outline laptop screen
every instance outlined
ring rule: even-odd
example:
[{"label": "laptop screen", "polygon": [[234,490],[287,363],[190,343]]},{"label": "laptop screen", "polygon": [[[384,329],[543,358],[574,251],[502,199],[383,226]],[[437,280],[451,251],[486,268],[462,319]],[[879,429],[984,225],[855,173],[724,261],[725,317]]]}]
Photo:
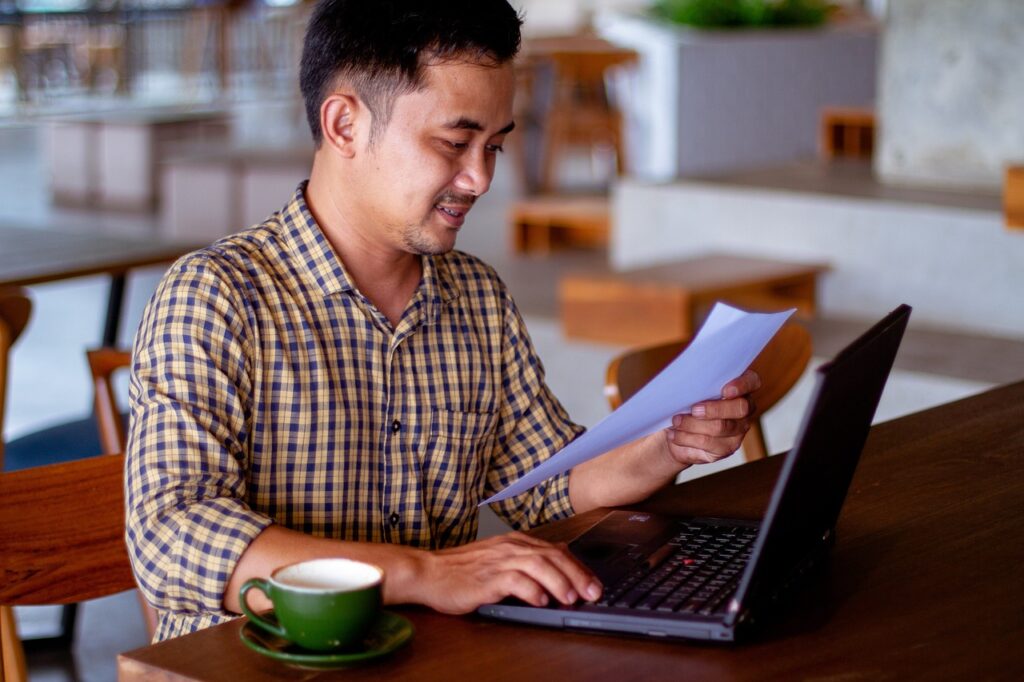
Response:
[{"label": "laptop screen", "polygon": [[762,531],[754,547],[748,569],[737,591],[734,616],[739,604],[751,607],[767,599],[799,571],[801,565],[832,543],[835,526],[875,412],[909,318],[910,306],[903,305],[896,309],[818,370],[814,395],[802,423],[796,444],[787,456],[762,524]]}]

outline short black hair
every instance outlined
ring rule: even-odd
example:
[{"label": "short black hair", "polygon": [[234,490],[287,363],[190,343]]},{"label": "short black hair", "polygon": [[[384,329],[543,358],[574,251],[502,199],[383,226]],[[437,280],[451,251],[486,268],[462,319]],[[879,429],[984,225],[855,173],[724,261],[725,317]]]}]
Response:
[{"label": "short black hair", "polygon": [[387,127],[396,96],[413,91],[422,86],[422,67],[426,58],[446,59],[467,57],[481,63],[504,64],[513,59],[520,48],[522,19],[506,0],[320,0],[312,13],[305,36],[301,61],[300,86],[314,143],[319,148],[323,135],[320,125],[320,107],[339,77],[347,78],[373,115],[371,140]]}]

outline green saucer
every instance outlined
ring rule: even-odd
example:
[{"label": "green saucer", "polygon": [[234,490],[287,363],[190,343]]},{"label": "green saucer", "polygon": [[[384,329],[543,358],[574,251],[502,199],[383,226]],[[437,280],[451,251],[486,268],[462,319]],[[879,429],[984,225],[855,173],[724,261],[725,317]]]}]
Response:
[{"label": "green saucer", "polygon": [[[289,641],[265,632],[248,621],[241,629],[240,638],[247,647],[267,657],[298,667],[318,669],[327,669],[343,667],[384,656],[397,649],[410,640],[414,632],[412,623],[400,615],[383,611],[372,629],[360,644],[338,651],[319,652],[303,648]],[[267,613],[268,619],[273,619],[273,613]]]}]

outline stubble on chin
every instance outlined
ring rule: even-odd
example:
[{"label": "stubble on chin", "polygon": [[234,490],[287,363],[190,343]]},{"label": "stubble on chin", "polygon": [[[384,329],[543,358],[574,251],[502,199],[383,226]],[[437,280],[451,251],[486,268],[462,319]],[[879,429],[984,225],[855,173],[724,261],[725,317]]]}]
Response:
[{"label": "stubble on chin", "polygon": [[[402,231],[402,240],[406,248],[412,253],[423,256],[429,256],[442,255],[453,250],[455,245],[455,237],[453,236],[450,242],[446,238],[451,228],[442,228],[446,231],[443,236],[437,237],[433,234],[430,225],[433,215],[433,209],[431,209],[431,215],[425,218],[421,224],[409,224]],[[449,203],[472,206],[474,205],[478,197],[466,194],[461,194],[447,189],[436,197],[433,206]],[[457,230],[453,233],[457,235]]]},{"label": "stubble on chin", "polygon": [[433,256],[442,255],[451,251],[454,247],[454,239],[450,244],[442,243],[436,239],[433,239],[424,226],[414,225],[406,228],[403,232],[403,242],[408,251],[417,255],[424,256]]}]

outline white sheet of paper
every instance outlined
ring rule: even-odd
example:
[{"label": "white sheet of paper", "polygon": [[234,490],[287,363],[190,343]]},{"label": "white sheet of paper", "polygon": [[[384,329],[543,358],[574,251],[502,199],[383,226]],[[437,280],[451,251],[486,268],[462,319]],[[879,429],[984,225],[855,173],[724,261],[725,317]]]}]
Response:
[{"label": "white sheet of paper", "polygon": [[795,310],[769,314],[749,313],[718,302],[690,345],[651,381],[617,409],[563,449],[481,504],[489,504],[523,493],[541,482],[619,446],[669,426],[674,414],[688,414],[695,403],[719,398],[724,385],[744,372]]}]

